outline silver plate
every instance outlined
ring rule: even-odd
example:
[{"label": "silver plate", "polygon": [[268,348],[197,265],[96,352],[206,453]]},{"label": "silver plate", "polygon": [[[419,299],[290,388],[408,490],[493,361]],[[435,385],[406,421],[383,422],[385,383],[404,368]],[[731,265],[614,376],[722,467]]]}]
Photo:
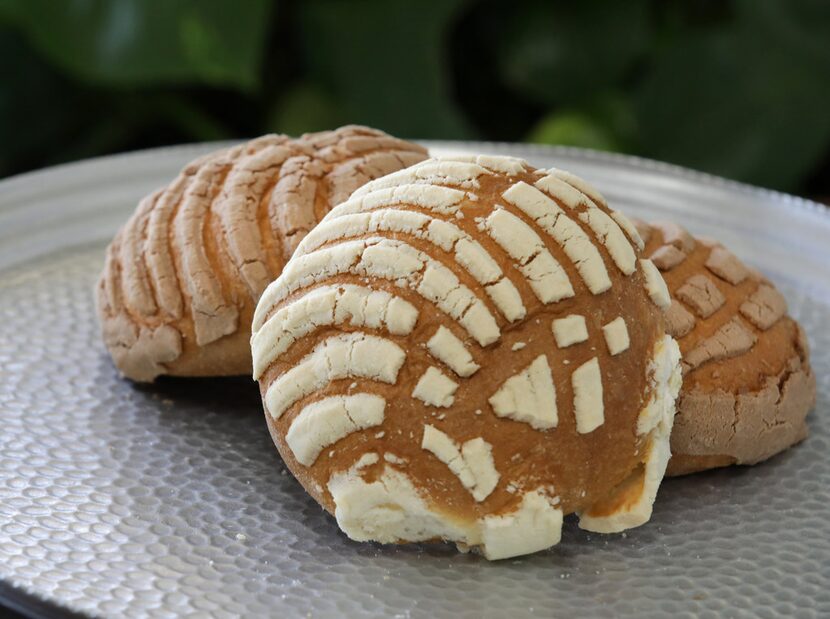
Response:
[{"label": "silver plate", "polygon": [[811,417],[812,434],[804,444],[760,466],[711,472],[663,484],[651,523],[622,535],[590,535],[567,523],[560,546],[539,555],[492,564],[443,546],[384,547],[349,542],[285,470],[265,429],[257,389],[249,379],[161,380],[152,387],[138,387],[118,378],[100,342],[91,293],[107,242],[144,193],[167,182],[186,161],[218,145],[176,147],[88,161],[17,177],[0,183],[0,562],[0,590],[9,604],[51,615],[58,609],[108,617],[254,616],[523,617],[685,614],[689,616],[830,616],[830,478],[828,405],[830,357],[830,217],[823,207],[799,199],[644,160],[574,150],[498,144],[435,144],[433,152],[468,151],[510,153],[538,165],[564,167],[594,182],[617,207],[643,217],[677,220],[699,234],[716,236],[779,283],[811,338],[819,390],[818,407]]}]

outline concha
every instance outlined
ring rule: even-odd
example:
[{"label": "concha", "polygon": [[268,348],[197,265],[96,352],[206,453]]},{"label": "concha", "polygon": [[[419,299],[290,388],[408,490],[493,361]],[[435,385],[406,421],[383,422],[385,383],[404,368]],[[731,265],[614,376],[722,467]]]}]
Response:
[{"label": "concha", "polygon": [[680,475],[733,464],[756,464],[807,438],[806,416],[816,403],[816,380],[810,365],[807,339],[801,326],[787,314],[787,302],[771,281],[745,264],[719,241],[695,238],[679,225],[669,222],[646,223],[634,221],[646,243],[645,252],[662,272],[672,297],[672,303],[667,314],[667,329],[677,340],[683,356],[684,381],[679,398],[671,445],[673,454],[668,467],[668,475]]},{"label": "concha", "polygon": [[497,559],[538,551],[559,542],[563,516],[576,512],[583,528],[600,532],[617,532],[647,522],[669,458],[669,439],[680,378],[678,345],[666,334],[663,313],[671,299],[657,268],[641,254],[643,242],[633,225],[584,181],[562,170],[537,170],[518,158],[478,156],[432,159],[368,183],[332,211],[306,236],[278,279],[268,287],[256,307],[251,345],[270,433],[290,470],[352,540],[389,543],[447,540]]},{"label": "concha", "polygon": [[169,185],[147,196],[108,247],[104,269],[97,287],[97,304],[105,343],[119,371],[135,381],[152,381],[157,375],[196,376],[224,376],[250,373],[250,324],[256,301],[269,283],[275,279],[305,234],[333,207],[366,182],[425,159],[426,149],[365,127],[349,126],[333,131],[305,135],[297,139],[270,134],[231,148],[220,150],[191,162]]}]

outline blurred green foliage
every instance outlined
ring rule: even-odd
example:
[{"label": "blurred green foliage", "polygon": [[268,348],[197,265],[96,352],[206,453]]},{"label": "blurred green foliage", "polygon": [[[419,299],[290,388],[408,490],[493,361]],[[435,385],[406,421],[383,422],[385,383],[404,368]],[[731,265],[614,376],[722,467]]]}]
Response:
[{"label": "blurred green foliage", "polygon": [[599,0],[579,2],[555,0],[313,0],[0,0],[0,175],[87,156],[162,144],[250,136],[270,131],[295,134],[351,122],[370,124],[404,137],[530,141],[614,150],[662,159],[765,186],[813,194],[830,194],[830,2],[824,0]]}]

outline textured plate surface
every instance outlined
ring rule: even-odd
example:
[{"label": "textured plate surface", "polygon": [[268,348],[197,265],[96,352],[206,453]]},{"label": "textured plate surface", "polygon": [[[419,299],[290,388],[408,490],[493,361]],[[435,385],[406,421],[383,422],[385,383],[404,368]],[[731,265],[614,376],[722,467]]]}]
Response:
[{"label": "textured plate surface", "polygon": [[163,149],[73,164],[0,182],[0,593],[30,609],[36,601],[94,616],[466,617],[583,616],[830,616],[830,426],[828,410],[830,355],[830,216],[820,205],[652,162],[573,150],[502,145],[433,143],[434,152],[473,151],[518,154],[538,166],[562,166],[597,184],[614,206],[639,216],[678,220],[696,233],[717,236],[778,283],[809,334],[820,389],[810,438],[802,445],[758,467],[717,471],[664,483],[651,522],[624,535],[586,534],[569,521],[558,548],[530,557],[494,563],[441,546],[382,547],[348,541],[285,470],[268,437],[255,384],[247,378],[216,380],[162,380],[150,387],[136,387],[118,377],[99,340],[91,293],[107,242],[144,193],[167,182],[185,162],[217,145]]}]

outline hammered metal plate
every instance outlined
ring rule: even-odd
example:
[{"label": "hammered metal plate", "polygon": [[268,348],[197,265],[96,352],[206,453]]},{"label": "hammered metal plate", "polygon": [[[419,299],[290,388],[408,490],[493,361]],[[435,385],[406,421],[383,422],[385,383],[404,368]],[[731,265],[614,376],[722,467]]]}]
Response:
[{"label": "hammered metal plate", "polygon": [[154,386],[137,387],[119,378],[100,343],[91,294],[107,242],[144,193],[167,182],[186,161],[218,145],[162,149],[68,165],[0,182],[0,591],[8,604],[54,617],[70,612],[109,617],[263,616],[298,617],[373,616],[394,617],[657,616],[830,616],[830,422],[827,417],[830,392],[830,215],[819,205],[653,162],[567,149],[531,148],[515,145],[442,143],[433,149],[507,153],[521,156],[538,166],[560,165],[594,182],[616,206],[643,217],[675,219],[699,234],[717,236],[778,283],[810,336],[819,384],[818,404],[810,419],[812,434],[804,444],[760,466],[717,471],[664,483],[651,522],[624,535],[588,535],[569,521],[560,546],[539,555],[494,563],[441,546],[384,547],[350,542],[284,469],[266,431],[255,384],[247,378],[215,380],[161,380]]}]

